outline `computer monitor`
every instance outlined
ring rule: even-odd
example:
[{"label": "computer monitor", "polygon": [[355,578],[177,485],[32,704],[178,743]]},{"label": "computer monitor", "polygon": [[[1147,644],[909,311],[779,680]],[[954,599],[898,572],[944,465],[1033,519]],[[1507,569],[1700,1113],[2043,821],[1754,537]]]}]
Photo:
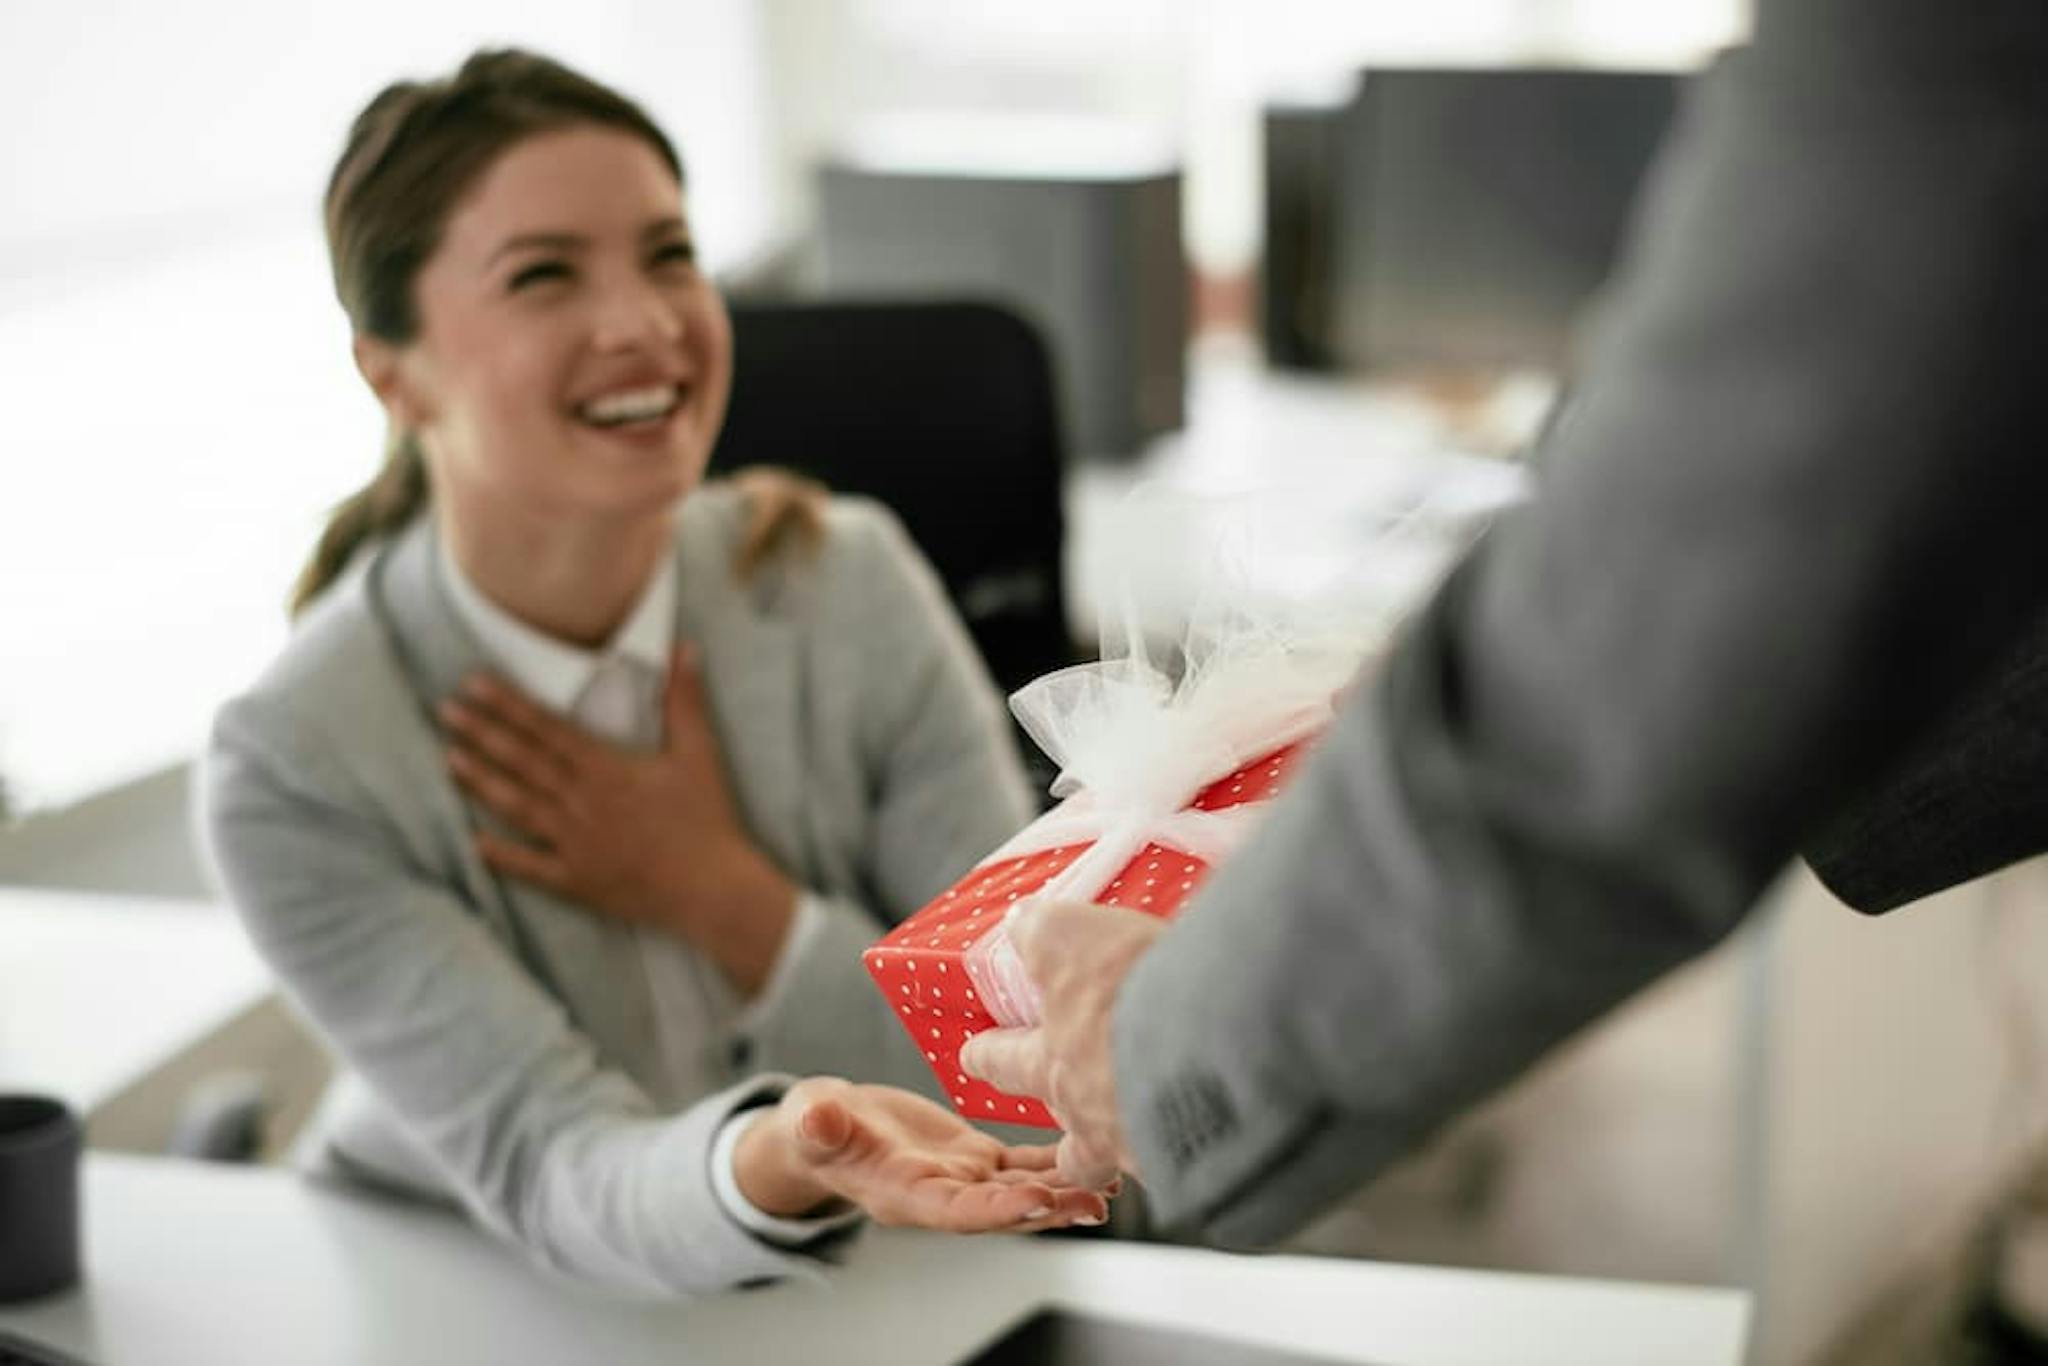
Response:
[{"label": "computer monitor", "polygon": [[1580,315],[1610,271],[1636,196],[1674,114],[1684,78],[1674,73],[1530,68],[1482,69],[1373,68],[1366,71],[1350,104],[1336,114],[1335,139],[1323,158],[1336,180],[1328,200],[1334,222],[1327,238],[1328,356],[1351,370],[1568,368]]}]

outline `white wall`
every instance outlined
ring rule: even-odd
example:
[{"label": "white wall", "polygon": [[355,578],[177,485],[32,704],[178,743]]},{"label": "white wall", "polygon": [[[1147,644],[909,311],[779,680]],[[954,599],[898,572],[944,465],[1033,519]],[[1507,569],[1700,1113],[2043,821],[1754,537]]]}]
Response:
[{"label": "white wall", "polygon": [[1754,1359],[1763,1363],[1808,1361],[1899,1282],[1955,1256],[1962,1237],[2026,1162],[2041,1163],[2048,1127],[2048,866],[2037,861],[1874,920],[1844,909],[1809,875],[1794,876],[1781,891],[1772,967],[1763,1280],[1768,1288]]}]

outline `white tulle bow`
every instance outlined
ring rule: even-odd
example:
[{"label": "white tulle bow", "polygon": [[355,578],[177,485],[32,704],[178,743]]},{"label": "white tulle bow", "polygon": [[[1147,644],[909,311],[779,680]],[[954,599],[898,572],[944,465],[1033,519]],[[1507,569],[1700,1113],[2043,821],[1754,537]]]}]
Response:
[{"label": "white tulle bow", "polygon": [[[1087,843],[1091,846],[1029,899],[1092,899],[1149,843],[1174,848],[1213,864],[1237,847],[1263,810],[1263,803],[1249,803],[1212,812],[1190,809],[1189,804],[1208,784],[1327,726],[1338,691],[1354,676],[1365,653],[1365,641],[1334,636],[1306,640],[1245,629],[1190,659],[1178,685],[1140,656],[1071,667],[1040,678],[1014,694],[1010,705],[1027,732],[1062,769],[1051,790],[1064,801],[983,860],[982,867],[1041,851]],[[1037,1020],[1037,997],[1000,924],[969,951],[966,967],[998,1022],[1023,1025]]]},{"label": "white tulle bow", "polygon": [[[1061,803],[983,861],[984,865],[1087,842],[1091,846],[1027,900],[1093,900],[1146,844],[1157,843],[1214,863],[1234,850],[1265,811],[1261,801],[1207,813],[1187,808],[1207,784],[1328,725],[1337,699],[1427,582],[1417,564],[1444,563],[1465,532],[1447,533],[1406,505],[1394,507],[1354,554],[1320,566],[1300,553],[1302,507],[1246,498],[1172,500],[1147,490],[1125,501],[1122,532],[1106,531],[1104,541],[1123,552],[1100,599],[1119,606],[1104,633],[1103,662],[1064,669],[1036,680],[1011,696],[1011,707],[1030,736],[1061,768],[1051,790]],[[1007,1027],[1037,1023],[1039,998],[1001,922],[969,949],[965,965],[991,1014]],[[1165,566],[1184,587],[1185,621],[1167,669],[1153,663],[1149,636],[1139,628],[1141,585]],[[1148,552],[1137,527],[1163,517],[1194,529],[1179,553]]]}]

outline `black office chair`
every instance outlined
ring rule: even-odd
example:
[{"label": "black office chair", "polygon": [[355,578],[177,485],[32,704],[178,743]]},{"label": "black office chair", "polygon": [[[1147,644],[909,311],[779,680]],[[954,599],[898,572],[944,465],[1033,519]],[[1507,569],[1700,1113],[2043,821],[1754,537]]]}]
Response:
[{"label": "black office chair", "polygon": [[937,570],[997,682],[1006,691],[1080,658],[1064,617],[1062,471],[1064,463],[1051,365],[1042,338],[1017,315],[994,305],[961,302],[734,303],[735,377],[727,423],[711,461],[714,472],[751,464],[774,464],[804,472],[838,491],[870,495],[893,509]]}]

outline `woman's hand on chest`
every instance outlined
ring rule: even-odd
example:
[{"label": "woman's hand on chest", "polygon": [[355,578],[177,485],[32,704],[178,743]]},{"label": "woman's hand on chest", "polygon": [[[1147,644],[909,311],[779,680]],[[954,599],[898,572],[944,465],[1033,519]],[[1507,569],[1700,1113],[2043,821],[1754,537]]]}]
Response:
[{"label": "woman's hand on chest", "polygon": [[685,646],[674,653],[662,701],[663,737],[658,749],[643,753],[615,745],[554,714],[502,680],[479,674],[439,708],[450,741],[446,757],[456,783],[516,835],[516,839],[481,830],[475,838],[479,854],[490,866],[607,916],[676,933],[710,957],[746,997],[758,992],[775,960],[796,908],[796,889],[754,844],[739,816],[694,660]]}]

